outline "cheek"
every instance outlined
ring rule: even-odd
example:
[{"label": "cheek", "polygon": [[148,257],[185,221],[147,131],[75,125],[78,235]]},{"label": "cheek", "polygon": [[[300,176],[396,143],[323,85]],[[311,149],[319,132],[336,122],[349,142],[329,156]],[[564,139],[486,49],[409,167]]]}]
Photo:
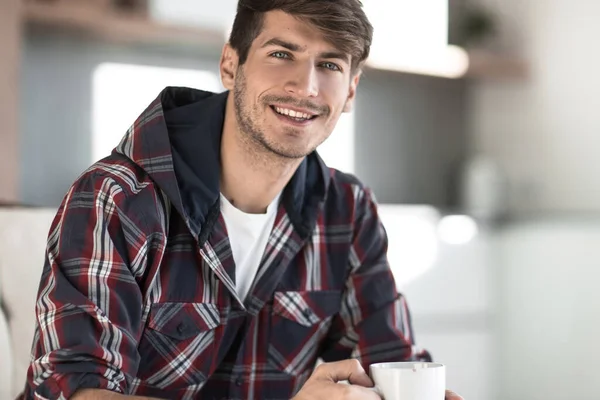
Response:
[{"label": "cheek", "polygon": [[270,65],[260,69],[256,74],[251,77],[252,83],[251,83],[258,91],[258,93],[265,93],[274,90],[281,90],[290,79],[290,76],[294,76],[294,73],[290,66],[282,65],[274,66]]}]

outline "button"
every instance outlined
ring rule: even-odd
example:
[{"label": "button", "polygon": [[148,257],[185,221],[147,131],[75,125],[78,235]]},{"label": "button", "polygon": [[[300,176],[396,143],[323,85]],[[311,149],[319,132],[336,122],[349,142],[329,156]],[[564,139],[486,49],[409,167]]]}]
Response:
[{"label": "button", "polygon": [[186,332],[187,328],[185,323],[183,322],[181,322],[176,328],[178,333],[180,334],[184,334]]},{"label": "button", "polygon": [[235,384],[238,386],[242,386],[243,382],[243,380],[242,376],[238,376],[235,381]]}]

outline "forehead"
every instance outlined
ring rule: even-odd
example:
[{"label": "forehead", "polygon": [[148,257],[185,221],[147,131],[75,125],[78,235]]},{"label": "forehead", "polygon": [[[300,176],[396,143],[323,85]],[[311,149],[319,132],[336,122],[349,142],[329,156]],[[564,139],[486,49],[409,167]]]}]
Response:
[{"label": "forehead", "polygon": [[[253,45],[259,48],[265,43],[275,37],[291,41],[309,50],[314,49],[320,51],[332,51],[341,52],[341,49],[336,48],[335,44],[328,40],[321,30],[306,21],[295,17],[282,11],[277,10],[265,13],[262,29],[260,33],[254,41]],[[346,55],[350,58],[349,54]]]}]

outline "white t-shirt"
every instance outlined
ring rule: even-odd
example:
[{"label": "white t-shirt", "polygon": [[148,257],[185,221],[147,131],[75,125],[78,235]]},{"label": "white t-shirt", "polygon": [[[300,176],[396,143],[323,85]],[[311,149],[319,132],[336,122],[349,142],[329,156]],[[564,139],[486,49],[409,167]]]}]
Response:
[{"label": "white t-shirt", "polygon": [[252,285],[274,224],[278,208],[280,193],[268,207],[265,214],[251,214],[243,212],[235,207],[221,194],[221,210],[227,229],[229,239],[236,268],[236,290],[241,300],[245,299]]}]

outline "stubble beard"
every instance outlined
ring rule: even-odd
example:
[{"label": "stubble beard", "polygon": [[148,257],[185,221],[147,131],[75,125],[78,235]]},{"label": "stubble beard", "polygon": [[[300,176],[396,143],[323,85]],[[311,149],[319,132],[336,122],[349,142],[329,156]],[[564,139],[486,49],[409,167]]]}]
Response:
[{"label": "stubble beard", "polygon": [[254,110],[249,109],[250,107],[246,101],[246,97],[247,89],[245,76],[241,67],[237,70],[233,93],[236,118],[240,131],[240,135],[244,145],[248,145],[256,154],[260,158],[264,158],[281,162],[288,163],[303,158],[315,150],[313,149],[307,152],[295,151],[291,149],[285,149],[275,145],[268,140],[264,132],[258,125],[252,115],[260,115],[260,104],[256,105]]}]

